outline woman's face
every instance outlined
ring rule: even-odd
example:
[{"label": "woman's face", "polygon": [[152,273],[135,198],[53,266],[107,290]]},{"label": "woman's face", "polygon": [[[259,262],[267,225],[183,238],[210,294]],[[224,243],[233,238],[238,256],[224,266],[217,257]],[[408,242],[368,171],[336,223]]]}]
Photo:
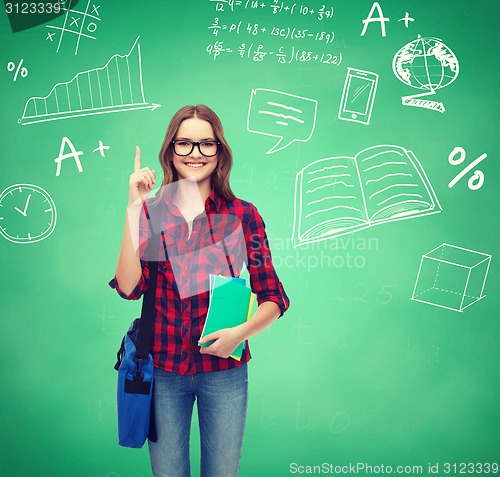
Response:
[{"label": "woman's face", "polygon": [[[189,155],[185,156],[176,155],[174,147],[173,160],[173,166],[177,172],[179,179],[195,178],[199,186],[205,184],[210,184],[210,177],[216,168],[218,160],[216,155],[211,157],[207,157],[201,154],[199,147],[195,146]],[[177,131],[175,138],[177,140],[182,139],[195,142],[214,141],[216,140],[211,124],[207,121],[195,117],[183,120]]]}]

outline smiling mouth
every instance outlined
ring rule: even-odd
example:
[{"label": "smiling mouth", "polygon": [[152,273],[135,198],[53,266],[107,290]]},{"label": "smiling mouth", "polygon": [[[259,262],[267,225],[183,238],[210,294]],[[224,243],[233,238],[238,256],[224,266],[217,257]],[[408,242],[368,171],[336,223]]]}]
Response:
[{"label": "smiling mouth", "polygon": [[200,168],[207,164],[203,162],[185,162],[184,164],[189,167],[194,168]]}]

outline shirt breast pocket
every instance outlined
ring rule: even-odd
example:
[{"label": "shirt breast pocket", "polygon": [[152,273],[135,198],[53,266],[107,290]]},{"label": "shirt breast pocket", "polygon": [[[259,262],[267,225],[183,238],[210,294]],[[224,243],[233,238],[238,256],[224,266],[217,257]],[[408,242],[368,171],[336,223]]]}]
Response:
[{"label": "shirt breast pocket", "polygon": [[245,244],[243,234],[237,231],[226,235],[214,233],[212,237],[208,237],[204,247],[200,251],[200,260],[205,265],[207,273],[211,273],[217,275],[231,276],[230,263],[232,267],[234,275],[238,276],[245,260]]}]

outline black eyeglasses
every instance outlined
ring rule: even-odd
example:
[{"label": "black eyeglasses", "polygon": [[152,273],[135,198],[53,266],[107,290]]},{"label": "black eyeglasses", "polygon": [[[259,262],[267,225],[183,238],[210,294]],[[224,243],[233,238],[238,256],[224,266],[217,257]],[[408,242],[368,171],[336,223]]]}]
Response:
[{"label": "black eyeglasses", "polygon": [[212,140],[202,141],[198,142],[181,139],[174,139],[172,143],[174,147],[174,151],[177,155],[182,156],[187,156],[191,154],[195,146],[197,146],[201,154],[206,157],[211,157],[216,155],[218,151],[219,141]]}]

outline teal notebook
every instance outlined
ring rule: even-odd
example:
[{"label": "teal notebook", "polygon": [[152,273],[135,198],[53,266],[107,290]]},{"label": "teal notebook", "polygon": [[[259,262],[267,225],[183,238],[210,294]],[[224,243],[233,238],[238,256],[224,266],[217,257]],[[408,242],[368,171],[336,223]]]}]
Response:
[{"label": "teal notebook", "polygon": [[[210,275],[210,301],[206,321],[201,336],[202,338],[209,334],[224,328],[228,328],[237,326],[243,323],[248,319],[253,307],[254,296],[251,291],[245,284],[245,280],[241,278],[226,277],[219,275]],[[245,343],[241,342],[230,357],[239,360],[241,358]],[[199,346],[208,346],[214,342],[210,341]]]}]

